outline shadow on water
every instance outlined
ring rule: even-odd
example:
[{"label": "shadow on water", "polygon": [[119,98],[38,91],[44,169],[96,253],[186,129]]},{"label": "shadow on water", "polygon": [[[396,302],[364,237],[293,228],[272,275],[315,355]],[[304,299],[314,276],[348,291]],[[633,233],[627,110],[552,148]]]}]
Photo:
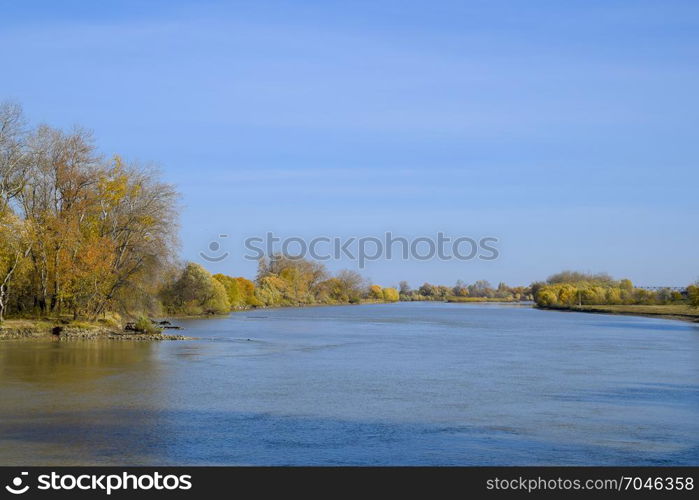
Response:
[{"label": "shadow on water", "polygon": [[[18,418],[6,414],[0,423],[0,462],[7,465],[104,464],[127,465],[162,464],[345,465],[483,465],[590,464],[627,465],[696,464],[699,460],[699,446],[692,446],[678,452],[657,454],[632,452],[606,446],[584,446],[534,440],[511,431],[496,431],[471,427],[385,423],[322,418],[309,418],[238,412],[175,410],[153,412],[121,409],[121,410],[53,413],[49,419],[40,415]],[[33,453],[41,451],[40,458]]]}]

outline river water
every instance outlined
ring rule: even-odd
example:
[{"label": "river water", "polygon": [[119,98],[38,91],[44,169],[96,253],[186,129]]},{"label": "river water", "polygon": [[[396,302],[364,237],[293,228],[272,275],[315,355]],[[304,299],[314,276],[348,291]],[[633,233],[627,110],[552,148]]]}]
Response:
[{"label": "river water", "polygon": [[380,465],[699,464],[699,325],[649,318],[542,311],[519,305],[475,304],[401,303],[378,305],[261,310],[234,313],[227,318],[178,321],[195,341],[151,342],[89,341],[54,342],[0,341],[0,465],[93,465],[242,464],[267,465]]}]

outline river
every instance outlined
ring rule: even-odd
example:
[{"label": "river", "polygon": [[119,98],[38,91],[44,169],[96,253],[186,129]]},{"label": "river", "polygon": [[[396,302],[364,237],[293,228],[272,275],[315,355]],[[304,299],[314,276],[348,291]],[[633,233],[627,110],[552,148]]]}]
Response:
[{"label": "river", "polygon": [[652,318],[543,311],[517,305],[481,304],[401,303],[378,305],[276,309],[236,312],[225,318],[177,321],[195,341],[134,342],[120,341],[0,341],[0,465],[183,465],[187,464],[314,465],[632,465],[699,464],[699,325]]}]

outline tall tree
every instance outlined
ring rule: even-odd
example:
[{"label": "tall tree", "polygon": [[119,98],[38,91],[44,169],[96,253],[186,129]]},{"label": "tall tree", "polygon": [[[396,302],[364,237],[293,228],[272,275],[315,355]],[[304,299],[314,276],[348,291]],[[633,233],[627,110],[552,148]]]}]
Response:
[{"label": "tall tree", "polygon": [[26,149],[26,123],[19,105],[9,102],[1,102],[0,107],[0,213],[4,212],[10,202],[22,189],[27,176]]},{"label": "tall tree", "polygon": [[5,209],[4,212],[0,212],[0,323],[4,320],[5,314],[7,307],[11,284],[14,277],[20,266],[24,264],[31,249],[26,229],[22,221],[13,214],[9,212],[9,209]]}]

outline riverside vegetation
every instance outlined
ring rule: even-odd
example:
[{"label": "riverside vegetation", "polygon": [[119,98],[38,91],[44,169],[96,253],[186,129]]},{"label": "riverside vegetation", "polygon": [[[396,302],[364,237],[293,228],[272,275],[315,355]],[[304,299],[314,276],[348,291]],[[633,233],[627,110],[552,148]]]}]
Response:
[{"label": "riverside vegetation", "polygon": [[234,310],[256,307],[283,307],[313,305],[354,304],[379,301],[392,302],[398,301],[399,295],[395,288],[383,288],[378,285],[369,286],[363,277],[353,271],[345,270],[331,276],[323,264],[288,256],[276,255],[260,261],[257,277],[254,282],[242,277],[233,277],[222,274],[212,274],[196,263],[187,263],[185,267],[167,280],[159,294],[160,301],[167,315],[224,314]]},{"label": "riverside vegetation", "polygon": [[81,332],[89,330],[112,332],[122,330],[127,320],[138,333],[158,334],[160,329],[147,318],[156,316],[214,315],[247,308],[413,301],[473,302],[478,301],[534,301],[538,307],[615,312],[633,312],[695,317],[691,307],[699,307],[699,287],[692,285],[682,292],[667,289],[655,291],[634,288],[629,280],[615,281],[610,276],[564,272],[529,286],[511,287],[501,282],[496,288],[482,280],[469,285],[459,280],[453,287],[426,283],[413,290],[405,280],[396,287],[384,287],[369,283],[355,271],[345,270],[331,275],[322,263],[277,254],[261,260],[254,280],[211,273],[198,264],[177,261],[177,233],[178,195],[174,187],[162,181],[156,167],[127,161],[117,155],[108,158],[97,151],[91,133],[83,129],[61,130],[45,125],[29,127],[18,104],[0,103],[0,325],[26,328],[30,319],[43,330],[48,325]]},{"label": "riverside vegetation", "polygon": [[606,274],[589,274],[571,271],[566,271],[550,276],[546,282],[538,282],[531,285],[532,295],[538,307],[548,309],[570,310],[584,312],[628,314],[637,315],[658,316],[695,321],[699,321],[699,283],[687,286],[684,290],[665,288],[654,290],[634,287],[632,282],[627,279],[616,280]]},{"label": "riverside vegetation", "polygon": [[155,307],[153,299],[166,270],[173,264],[176,241],[177,194],[172,186],[161,181],[155,167],[125,162],[118,156],[106,159],[97,151],[91,133],[79,127],[66,132],[46,125],[29,128],[18,104],[0,103],[0,322],[6,317],[37,318],[64,322],[85,320],[113,328],[119,323],[119,312],[146,312]]},{"label": "riverside vegetation", "polygon": [[444,301],[458,303],[487,302],[510,302],[533,301],[538,308],[586,312],[656,316],[693,321],[699,321],[699,284],[690,285],[684,289],[661,288],[652,290],[634,287],[633,283],[627,279],[616,280],[604,273],[594,274],[571,271],[563,271],[549,277],[546,281],[533,283],[529,286],[511,287],[502,282],[495,288],[489,282],[481,280],[469,285],[459,280],[454,287],[425,283],[417,289],[411,289],[407,282],[400,282],[400,301]]}]

